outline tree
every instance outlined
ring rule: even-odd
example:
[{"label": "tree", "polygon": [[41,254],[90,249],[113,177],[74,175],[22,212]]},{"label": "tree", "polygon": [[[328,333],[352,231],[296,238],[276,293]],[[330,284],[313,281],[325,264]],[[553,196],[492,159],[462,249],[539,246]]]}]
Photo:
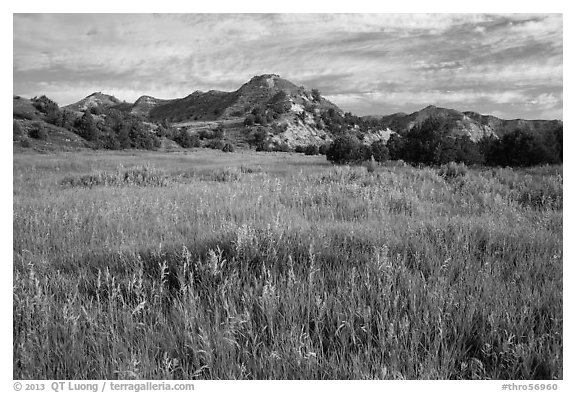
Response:
[{"label": "tree", "polygon": [[244,122],[244,126],[253,126],[255,123],[255,116],[252,114],[248,114],[245,119]]},{"label": "tree", "polygon": [[331,145],[326,154],[327,159],[332,162],[339,164],[344,164],[363,159],[362,158],[362,153],[360,143],[356,138],[348,135],[337,138]]},{"label": "tree", "polygon": [[215,130],[214,128],[213,135],[213,137],[216,139],[223,139],[225,135],[225,132],[222,124],[218,124],[218,125]]},{"label": "tree", "polygon": [[383,141],[379,140],[378,141],[374,141],[370,146],[371,156],[378,162],[383,162],[388,160],[390,156],[389,153],[388,149]]},{"label": "tree", "polygon": [[29,136],[32,138],[39,140],[45,140],[49,137],[48,136],[46,129],[42,126],[42,123],[38,124],[36,124],[29,132]]},{"label": "tree", "polygon": [[59,110],[59,108],[58,104],[44,95],[40,96],[42,97],[35,97],[31,99],[33,106],[41,112],[47,114],[51,112],[54,112]]},{"label": "tree", "polygon": [[231,143],[227,142],[225,142],[223,148],[222,146],[222,151],[225,152],[234,152],[234,147]]},{"label": "tree", "polygon": [[199,137],[195,135],[190,134],[186,129],[180,129],[175,139],[175,142],[179,144],[180,146],[184,148],[199,147],[201,143]]},{"label": "tree", "polygon": [[404,154],[405,142],[403,138],[399,135],[393,132],[387,142],[386,146],[389,152],[390,159],[397,160],[404,159]]},{"label": "tree", "polygon": [[320,102],[321,100],[321,95],[319,90],[317,89],[312,89],[311,94],[312,92],[312,97],[315,102]]},{"label": "tree", "polygon": [[262,127],[258,127],[253,137],[253,142],[257,145],[258,145],[264,142],[268,139],[268,132]]},{"label": "tree", "polygon": [[318,155],[319,153],[319,149],[317,145],[311,144],[304,148],[304,151],[305,155]]},{"label": "tree", "polygon": [[23,135],[24,133],[21,124],[15,120],[13,120],[13,141],[19,140]]},{"label": "tree", "polygon": [[127,149],[131,147],[130,133],[130,129],[131,127],[129,123],[126,123],[122,124],[118,132],[117,140],[118,140],[121,149]]},{"label": "tree", "polygon": [[85,139],[89,141],[96,141],[99,136],[99,131],[95,123],[92,115],[90,111],[86,110],[83,115],[80,119],[77,124],[78,134]]}]

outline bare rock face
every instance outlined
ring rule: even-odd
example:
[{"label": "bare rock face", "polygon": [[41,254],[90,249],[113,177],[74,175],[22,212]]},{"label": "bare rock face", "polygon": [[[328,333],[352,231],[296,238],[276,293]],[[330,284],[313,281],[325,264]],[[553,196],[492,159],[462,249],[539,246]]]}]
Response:
[{"label": "bare rock face", "polygon": [[324,130],[317,128],[310,124],[299,119],[294,122],[285,122],[285,130],[272,138],[272,142],[279,144],[286,144],[288,147],[293,148],[304,145],[321,145],[327,143],[332,142],[333,138],[331,135]]},{"label": "bare rock face", "polygon": [[365,133],[364,135],[364,139],[362,140],[363,144],[369,145],[377,141],[381,141],[385,143],[389,140],[390,136],[395,133],[394,131],[388,128],[384,130],[378,130],[375,132]]}]

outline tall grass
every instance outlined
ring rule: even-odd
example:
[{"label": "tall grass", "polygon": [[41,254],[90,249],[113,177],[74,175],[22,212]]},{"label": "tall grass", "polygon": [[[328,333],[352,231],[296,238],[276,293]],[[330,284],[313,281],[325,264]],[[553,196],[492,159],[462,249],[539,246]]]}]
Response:
[{"label": "tall grass", "polygon": [[[437,170],[379,166],[372,174],[363,167],[332,167],[316,157],[289,155],[262,155],[228,154],[223,163],[204,164],[206,151],[192,156],[139,153],[135,156],[117,155],[15,156],[14,161],[14,379],[54,379],[366,379],[561,379],[562,367],[562,168],[549,167],[536,170],[471,169],[463,176],[442,178]],[[146,164],[164,179],[160,188],[146,182],[97,182],[87,189],[81,179],[129,171]]]}]

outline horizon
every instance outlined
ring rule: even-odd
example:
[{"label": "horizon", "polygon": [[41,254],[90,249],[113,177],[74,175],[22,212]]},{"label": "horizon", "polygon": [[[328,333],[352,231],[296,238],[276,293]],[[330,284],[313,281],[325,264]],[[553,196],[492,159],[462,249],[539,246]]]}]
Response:
[{"label": "horizon", "polygon": [[[433,104],[429,104],[411,112],[398,112],[378,114],[357,115],[356,113],[350,112],[354,115],[365,117],[382,117],[399,114],[411,115],[412,114],[420,111],[429,107],[435,107],[439,109],[455,110],[461,113],[470,112],[475,112],[481,115],[486,116],[494,115],[490,113],[484,113],[469,109],[465,109],[451,108],[439,106]],[[63,105],[56,101],[55,101],[61,109],[69,105],[75,104],[88,97],[95,94],[100,94],[112,96],[124,103],[133,104],[140,98],[146,96],[158,99],[173,100],[184,98],[185,97],[167,98],[152,96],[148,94],[144,94],[133,101],[128,101],[114,95],[101,91],[95,91],[79,99],[70,103]],[[536,120],[563,121],[563,119],[551,119],[529,118],[502,118],[498,117],[502,120]],[[25,97],[23,96],[19,96],[29,100],[35,96]],[[43,94],[38,94],[36,96],[40,96]],[[47,96],[48,98],[52,99],[51,97]],[[204,94],[206,91],[202,91]]]},{"label": "horizon", "polygon": [[563,120],[563,18],[561,14],[503,15],[495,14],[310,14],[110,14],[104,19],[97,14],[14,14],[14,95],[32,96],[46,95],[65,107],[97,91],[131,103],[144,94],[164,99],[182,98],[197,90],[234,91],[256,75],[273,73],[298,85],[318,89],[322,95],[345,111],[361,116],[381,116],[400,112],[413,113],[429,105],[496,116],[502,119]]}]

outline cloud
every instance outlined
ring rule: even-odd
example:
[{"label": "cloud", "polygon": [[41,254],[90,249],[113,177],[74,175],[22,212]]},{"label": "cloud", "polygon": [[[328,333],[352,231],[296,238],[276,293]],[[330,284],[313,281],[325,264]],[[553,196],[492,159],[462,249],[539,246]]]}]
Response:
[{"label": "cloud", "polygon": [[[393,97],[406,108],[439,100],[448,103],[466,102],[473,108],[486,102],[507,104],[520,99],[518,91],[538,90],[537,95],[523,97],[548,106],[551,101],[536,96],[547,94],[556,96],[563,83],[562,15],[488,14],[130,14],[14,14],[14,94],[46,94],[75,101],[92,92],[81,93],[81,88],[99,87],[95,90],[115,89],[127,99],[140,92],[160,97],[184,96],[195,90],[234,90],[255,74],[276,73],[296,83],[319,89],[345,106],[363,113],[376,107],[383,97]],[[70,91],[78,92],[79,96],[72,99]]]}]

